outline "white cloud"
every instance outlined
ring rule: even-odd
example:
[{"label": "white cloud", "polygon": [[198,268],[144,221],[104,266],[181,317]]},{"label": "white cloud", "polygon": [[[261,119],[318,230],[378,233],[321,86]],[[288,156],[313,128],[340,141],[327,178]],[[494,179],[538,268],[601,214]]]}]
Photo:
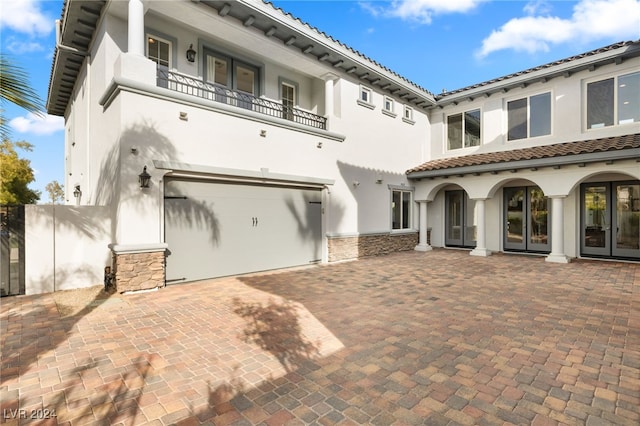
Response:
[{"label": "white cloud", "polygon": [[532,0],[526,4],[523,10],[528,15],[536,15],[549,14],[551,11],[551,5],[545,0]]},{"label": "white cloud", "polygon": [[[572,15],[569,19],[547,16],[531,16],[511,19],[499,29],[492,32],[488,37],[483,40],[481,49],[477,53],[478,57],[483,58],[493,52],[506,49],[510,49],[532,53],[539,51],[548,51],[553,44],[570,43],[582,43],[605,38],[614,38],[618,40],[623,40],[628,38],[637,39],[640,34],[640,0],[581,0],[574,6]],[[525,7],[525,12],[545,10]]]},{"label": "white cloud", "polygon": [[48,115],[40,116],[33,113],[29,113],[25,116],[17,117],[9,121],[10,126],[19,133],[31,133],[39,135],[49,135],[64,129],[64,121],[63,117]]},{"label": "white cloud", "polygon": [[44,46],[40,43],[34,41],[30,41],[20,40],[12,36],[7,38],[6,43],[6,50],[12,53],[16,54],[20,54],[45,50]]},{"label": "white cloud", "polygon": [[54,19],[44,14],[40,9],[40,4],[34,0],[2,0],[2,12],[0,15],[0,25],[11,29],[17,32],[34,36],[44,36],[49,34],[54,28]]},{"label": "white cloud", "polygon": [[361,7],[375,17],[382,16],[400,18],[404,20],[413,21],[423,24],[430,24],[434,15],[452,13],[462,13],[467,12],[473,9],[480,3],[487,0],[393,0],[389,6],[382,6],[368,2],[360,2]]}]

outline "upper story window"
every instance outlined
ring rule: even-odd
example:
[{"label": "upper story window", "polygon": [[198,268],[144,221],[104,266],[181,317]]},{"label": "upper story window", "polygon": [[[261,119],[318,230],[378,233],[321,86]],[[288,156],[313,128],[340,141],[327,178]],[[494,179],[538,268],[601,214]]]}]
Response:
[{"label": "upper story window", "polygon": [[370,88],[365,87],[361,87],[360,90],[360,97],[359,99],[363,102],[371,104],[372,93]]},{"label": "upper story window", "polygon": [[452,150],[475,146],[479,146],[481,141],[481,114],[479,109],[468,111],[463,113],[451,115],[447,117],[447,135],[448,149]]},{"label": "upper story window", "polygon": [[170,41],[164,40],[155,36],[147,35],[147,57],[156,63],[161,67],[168,69],[171,67],[171,53],[172,45]]},{"label": "upper story window", "polygon": [[296,87],[293,85],[285,82],[281,82],[281,98],[283,106],[283,118],[290,120],[294,119],[293,111],[295,106],[296,96]]},{"label": "upper story window", "polygon": [[617,124],[624,124],[638,122],[640,121],[640,72],[636,72],[593,82],[587,84],[587,128],[592,129],[610,126]]},{"label": "upper story window", "polygon": [[508,127],[507,138],[509,141],[514,140],[537,137],[551,134],[551,92],[541,94],[523,98],[507,102]]},{"label": "upper story window", "polygon": [[407,190],[394,190],[392,192],[391,212],[392,222],[392,229],[394,230],[411,229],[411,202],[412,192]]},{"label": "upper story window", "polygon": [[394,111],[394,101],[393,99],[389,97],[385,97],[384,102],[384,109],[385,111],[393,113]]},{"label": "upper story window", "polygon": [[405,105],[404,108],[404,113],[403,117],[404,119],[409,121],[413,121],[413,109],[410,107]]},{"label": "upper story window", "polygon": [[251,109],[253,104],[253,98],[259,96],[259,81],[260,72],[258,67],[252,65],[223,54],[205,48],[204,53],[204,74],[207,82],[234,91],[233,97],[230,93],[223,90],[216,90],[215,99],[220,102],[226,102],[234,104],[241,107]]}]

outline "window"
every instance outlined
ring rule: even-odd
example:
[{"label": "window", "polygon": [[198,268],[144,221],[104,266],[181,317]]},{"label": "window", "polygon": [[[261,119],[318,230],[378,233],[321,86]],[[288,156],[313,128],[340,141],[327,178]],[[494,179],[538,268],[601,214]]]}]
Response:
[{"label": "window", "polygon": [[216,101],[229,103],[244,108],[253,109],[253,98],[259,96],[259,76],[260,72],[258,67],[246,63],[229,56],[208,49],[204,49],[204,73],[207,82],[216,85],[214,93]]},{"label": "window", "polygon": [[157,73],[156,82],[157,86],[167,88],[169,83],[169,76],[168,71],[171,66],[171,42],[159,38],[155,36],[147,35],[147,57],[157,64]]},{"label": "window", "polygon": [[294,120],[294,116],[293,112],[295,105],[295,86],[287,83],[281,82],[281,96],[283,107],[283,118],[290,120]]},{"label": "window", "polygon": [[411,191],[399,190],[392,190],[392,201],[391,206],[392,230],[410,229],[411,225]]},{"label": "window", "polygon": [[363,102],[371,104],[371,91],[370,89],[365,87],[361,87],[360,92],[360,100]]},{"label": "window", "polygon": [[385,97],[384,104],[384,109],[385,111],[393,113],[394,111],[394,101],[393,99],[389,97]]},{"label": "window", "polygon": [[147,55],[149,59],[153,61],[161,67],[168,69],[171,65],[170,61],[171,53],[171,44],[169,41],[163,40],[157,37],[148,35],[147,40]]},{"label": "window", "polygon": [[480,146],[481,130],[481,117],[480,110],[478,109],[462,113],[452,115],[447,117],[447,129],[448,149],[451,150],[476,146]]},{"label": "window", "polygon": [[551,92],[515,100],[507,103],[508,126],[507,140],[515,140],[548,135],[551,133]]},{"label": "window", "polygon": [[640,72],[628,74],[594,82],[587,84],[587,128],[592,129],[610,126],[617,124],[626,124],[640,121]]},{"label": "window", "polygon": [[404,112],[403,119],[406,121],[412,122],[413,120],[413,109],[410,107],[405,105],[404,108]]}]

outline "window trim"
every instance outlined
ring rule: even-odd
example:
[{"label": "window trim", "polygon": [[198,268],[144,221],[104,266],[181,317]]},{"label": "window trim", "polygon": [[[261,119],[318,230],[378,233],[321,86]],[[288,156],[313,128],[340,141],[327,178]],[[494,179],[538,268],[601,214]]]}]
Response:
[{"label": "window trim", "polygon": [[[621,71],[614,75],[604,75],[583,80],[583,115],[584,131],[588,132],[595,131],[640,123],[639,121],[620,123],[619,114],[619,80],[621,77],[630,76],[636,74],[640,75],[640,71],[635,71],[631,69],[626,69],[628,70]],[[596,127],[589,127],[589,114],[588,91],[589,85],[593,83],[603,82],[610,79],[613,79],[613,86],[614,90],[613,95],[613,124],[609,125],[604,125]]]},{"label": "window trim", "polygon": [[[553,90],[548,90],[530,94],[516,96],[504,100],[504,110],[506,117],[505,121],[506,129],[504,133],[505,140],[510,143],[515,142],[553,136],[554,100]],[[549,93],[549,133],[547,134],[535,136],[531,136],[531,98]],[[509,103],[525,99],[526,99],[526,122],[527,126],[526,131],[527,135],[523,138],[509,139],[510,126],[509,119]]]},{"label": "window trim", "polygon": [[168,68],[170,70],[175,70],[177,66],[178,61],[177,56],[177,52],[178,40],[174,37],[162,32],[147,28],[145,28],[145,57],[151,60],[149,57],[148,44],[148,40],[150,37],[169,44],[169,60],[170,62]]},{"label": "window trim", "polygon": [[[390,233],[411,233],[416,231],[414,224],[414,211],[415,189],[416,188],[404,185],[396,185],[388,184],[389,194],[389,225]],[[394,192],[409,193],[408,228],[403,228],[401,223],[399,228],[393,228],[393,198]],[[402,209],[399,215],[402,221]]]},{"label": "window trim", "polygon": [[408,105],[404,105],[403,108],[403,117],[402,119],[405,123],[413,125],[415,124],[414,115],[414,109]]},{"label": "window trim", "polygon": [[[484,144],[483,137],[483,110],[481,107],[471,108],[472,109],[456,110],[458,111],[447,114],[445,112],[443,121],[444,127],[443,137],[444,139],[444,152],[454,152],[458,153],[467,150],[471,150],[476,149],[480,147]],[[475,111],[478,111],[480,116],[480,129],[479,144],[474,146],[464,146],[464,132],[465,124],[464,120],[465,114]],[[448,118],[455,115],[462,115],[462,127],[463,133],[462,146],[459,148],[449,148],[448,131],[449,126],[448,122]]]},{"label": "window trim", "polygon": [[[372,102],[373,93],[372,89],[363,85],[360,85],[359,88],[357,101],[358,105],[371,109],[375,109],[375,105]],[[363,93],[367,93],[368,101],[366,101],[362,99],[362,95]]]},{"label": "window trim", "polygon": [[293,115],[289,118],[284,110],[284,100],[282,96],[282,92],[283,86],[287,86],[293,89],[293,104],[291,108],[294,109],[299,106],[299,87],[298,83],[287,79],[282,77],[278,77],[278,83],[279,99],[283,106],[283,114],[284,118],[289,120],[293,120]]}]

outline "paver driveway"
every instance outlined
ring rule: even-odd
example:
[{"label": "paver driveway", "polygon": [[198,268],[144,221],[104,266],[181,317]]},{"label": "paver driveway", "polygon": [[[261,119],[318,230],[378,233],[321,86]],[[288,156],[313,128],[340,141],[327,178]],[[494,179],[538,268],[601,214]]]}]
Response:
[{"label": "paver driveway", "polygon": [[33,422],[53,424],[271,424],[589,424],[640,424],[640,264],[580,261],[566,265],[546,264],[542,258],[504,255],[476,259],[461,251],[437,250],[427,253],[402,253],[345,263],[173,286],[156,292],[123,296],[94,302],[78,315],[62,318],[51,295],[2,298],[2,422],[17,424],[16,415],[44,417],[54,411],[57,417]]}]

